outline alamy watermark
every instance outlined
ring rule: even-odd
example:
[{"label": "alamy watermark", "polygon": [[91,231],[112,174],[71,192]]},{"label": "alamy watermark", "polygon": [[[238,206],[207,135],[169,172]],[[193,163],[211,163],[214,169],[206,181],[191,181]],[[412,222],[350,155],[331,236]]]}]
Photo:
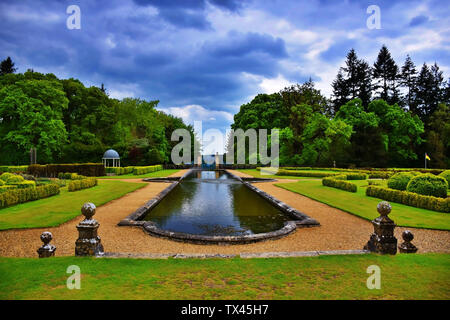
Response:
[{"label": "alamy watermark", "polygon": [[371,15],[366,19],[366,25],[368,29],[381,29],[381,11],[379,6],[377,5],[371,5],[367,8],[366,13]]},{"label": "alamy watermark", "polygon": [[381,289],[381,270],[379,266],[375,265],[371,265],[367,268],[366,273],[371,274],[368,278],[367,277],[366,284],[367,288],[371,290],[376,289]]},{"label": "alamy watermark", "polygon": [[[203,133],[201,121],[194,121],[194,130],[196,137],[193,142],[194,144],[194,164],[201,164],[202,159],[201,154],[201,149],[206,150],[210,149],[214,150],[214,147],[228,145],[227,151],[224,155],[220,155],[222,159],[221,163],[230,164],[247,164],[246,160],[248,155],[248,164],[254,164],[269,165],[274,169],[269,173],[262,172],[262,174],[272,174],[278,172],[279,162],[279,129],[274,129],[270,130],[270,137],[267,129],[249,129],[245,131],[241,129],[228,129],[224,135],[222,131],[215,129],[208,129]],[[186,129],[179,128],[173,131],[171,137],[171,141],[181,141],[172,149],[171,156],[172,162],[177,165],[191,163],[192,155],[192,144],[191,133]],[[213,158],[205,158],[206,163],[211,164],[217,161]],[[228,146],[232,144],[232,149]],[[270,156],[268,153],[270,146]]]},{"label": "alamy watermark", "polygon": [[75,265],[71,265],[67,268],[66,273],[71,274],[67,279],[66,284],[68,289],[70,290],[77,289],[81,289],[81,271],[79,266]]},{"label": "alamy watermark", "polygon": [[77,5],[71,5],[67,7],[66,12],[69,16],[66,21],[66,25],[69,30],[77,29],[81,29],[81,11],[79,6]]}]

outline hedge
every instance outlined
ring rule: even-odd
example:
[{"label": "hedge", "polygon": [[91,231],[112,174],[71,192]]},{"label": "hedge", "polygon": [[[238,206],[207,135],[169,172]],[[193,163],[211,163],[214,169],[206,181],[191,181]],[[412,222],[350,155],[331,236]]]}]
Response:
[{"label": "hedge", "polygon": [[107,167],[106,170],[107,175],[108,173],[118,175],[130,174],[133,173],[135,167],[131,166],[127,167]]},{"label": "hedge", "polygon": [[134,175],[138,175],[147,174],[147,173],[159,171],[163,169],[163,166],[161,165],[155,165],[151,166],[139,167],[134,167],[133,172]]},{"label": "hedge", "polygon": [[[320,178],[334,176],[338,175],[338,173],[333,173],[317,172],[299,171],[292,171],[283,169],[279,169],[275,174],[275,175],[284,176],[290,176],[311,177],[315,177]],[[263,167],[258,169],[261,171],[265,171],[269,173],[273,170],[267,170],[269,169]]]},{"label": "hedge", "polygon": [[448,184],[446,179],[440,176],[432,175],[434,174],[426,173],[428,174],[423,174],[413,177],[409,182],[407,186],[406,191],[416,193],[427,196],[433,196],[437,197],[446,198],[447,194]]},{"label": "hedge", "polygon": [[30,201],[32,201],[52,196],[61,193],[58,185],[52,184],[48,184],[50,185],[41,186],[34,188],[15,189],[1,193],[0,194],[0,208],[2,208],[13,205]]},{"label": "hedge", "polygon": [[97,185],[98,182],[96,178],[84,178],[86,179],[76,180],[72,180],[68,185],[68,191],[71,192],[80,190],[93,187]]},{"label": "hedge", "polygon": [[446,170],[444,171],[440,174],[438,175],[446,179],[449,186],[450,186],[450,170]]},{"label": "hedge", "polygon": [[387,182],[387,185],[389,188],[398,190],[405,191],[408,184],[411,179],[415,176],[413,173],[409,172],[399,172],[390,177]]},{"label": "hedge", "polygon": [[0,166],[0,173],[8,172],[11,173],[23,173],[27,172],[28,166],[26,165],[22,166]]},{"label": "hedge", "polygon": [[69,172],[72,173],[76,173],[80,175],[92,177],[95,176],[105,176],[106,174],[104,165],[101,163],[87,163],[83,164],[64,164],[30,165],[28,168],[28,173],[34,176],[39,177],[58,177],[59,173],[65,173]]},{"label": "hedge", "polygon": [[339,175],[337,176],[329,177],[322,179],[322,183],[324,186],[336,188],[346,191],[351,192],[357,192],[357,185],[351,182],[346,181],[348,176],[344,175]]},{"label": "hedge", "polygon": [[10,178],[14,176],[14,174],[10,173],[4,173],[0,175],[0,179],[6,183],[6,181]]},{"label": "hedge", "polygon": [[415,193],[386,188],[377,186],[368,186],[366,190],[366,196],[375,197],[384,200],[399,203],[406,205],[430,210],[435,211],[449,213],[450,211],[450,198],[445,199],[431,196],[426,196]]}]

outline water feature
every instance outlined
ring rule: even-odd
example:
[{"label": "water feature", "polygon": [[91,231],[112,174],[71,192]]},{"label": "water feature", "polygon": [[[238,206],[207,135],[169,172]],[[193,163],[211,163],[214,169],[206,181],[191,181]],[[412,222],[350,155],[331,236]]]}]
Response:
[{"label": "water feature", "polygon": [[279,209],[224,171],[199,171],[192,171],[188,176],[163,198],[159,204],[147,213],[143,220],[151,221],[159,228],[168,231],[207,236],[240,236],[271,232],[282,228],[286,222],[293,219]]}]

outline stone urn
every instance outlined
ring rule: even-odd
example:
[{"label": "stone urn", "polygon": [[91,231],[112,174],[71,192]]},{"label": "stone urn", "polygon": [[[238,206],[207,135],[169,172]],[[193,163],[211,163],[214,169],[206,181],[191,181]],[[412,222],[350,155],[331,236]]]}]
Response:
[{"label": "stone urn", "polygon": [[92,203],[86,203],[82,206],[81,211],[85,218],[84,220],[77,225],[77,229],[79,233],[78,239],[76,240],[75,253],[76,256],[96,256],[104,254],[104,250],[102,245],[101,240],[97,233],[98,229],[100,225],[93,217],[96,211],[96,206]]}]

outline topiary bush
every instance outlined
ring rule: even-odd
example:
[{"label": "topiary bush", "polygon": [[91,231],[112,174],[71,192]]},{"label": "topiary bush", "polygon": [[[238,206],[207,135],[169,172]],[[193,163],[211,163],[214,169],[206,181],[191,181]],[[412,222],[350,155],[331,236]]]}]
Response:
[{"label": "topiary bush", "polygon": [[440,176],[433,175],[428,173],[429,174],[424,174],[413,177],[409,182],[406,189],[407,191],[423,195],[443,198],[447,197],[448,184],[446,179]]},{"label": "topiary bush", "polygon": [[402,172],[394,174],[392,177],[388,178],[387,184],[389,188],[398,190],[405,191],[409,182],[415,175],[411,172]]},{"label": "topiary bush", "polygon": [[24,178],[21,176],[17,175],[13,175],[7,179],[6,183],[9,184],[16,184],[20,183],[24,181]]},{"label": "topiary bush", "polygon": [[10,177],[14,176],[14,174],[7,172],[4,173],[0,175],[0,179],[4,181],[5,183]]},{"label": "topiary bush", "polygon": [[447,182],[450,187],[450,170],[446,170],[444,171],[440,174],[438,175],[444,178],[444,180],[445,178]]}]

